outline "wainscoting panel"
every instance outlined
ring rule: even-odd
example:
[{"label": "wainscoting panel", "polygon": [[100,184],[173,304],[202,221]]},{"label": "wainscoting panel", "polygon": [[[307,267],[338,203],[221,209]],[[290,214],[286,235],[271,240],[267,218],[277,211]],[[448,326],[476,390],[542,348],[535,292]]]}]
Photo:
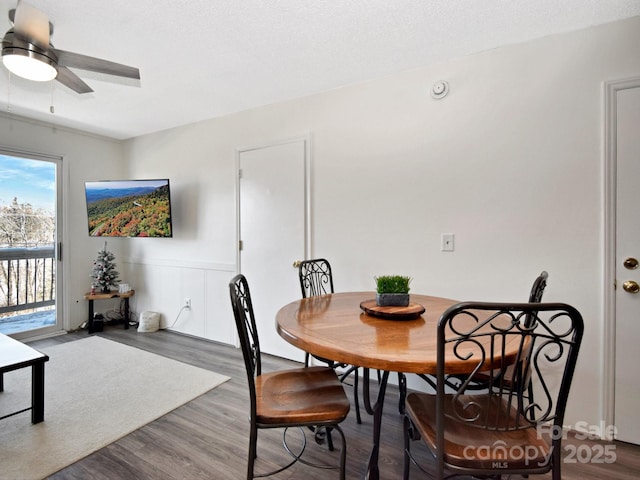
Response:
[{"label": "wainscoting panel", "polygon": [[[130,260],[124,263],[127,281],[136,292],[131,302],[132,311],[139,317],[140,313],[146,311],[160,312],[161,316],[160,327],[174,331],[231,345],[236,345],[236,335],[228,293],[228,283],[235,274],[235,265],[199,263],[182,264],[178,262]],[[183,308],[187,297],[191,302],[191,309]]]}]

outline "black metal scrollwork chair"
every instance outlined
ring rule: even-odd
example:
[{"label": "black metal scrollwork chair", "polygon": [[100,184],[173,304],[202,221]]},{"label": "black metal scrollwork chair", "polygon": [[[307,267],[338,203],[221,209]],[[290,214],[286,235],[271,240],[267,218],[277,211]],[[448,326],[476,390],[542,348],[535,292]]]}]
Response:
[{"label": "black metal scrollwork chair", "polygon": [[[541,303],[543,294],[547,284],[548,274],[546,271],[542,271],[538,277],[533,282],[529,297],[528,303]],[[483,390],[489,387],[489,382],[497,375],[502,373],[498,371],[492,372],[480,372],[474,375],[471,381],[466,384],[466,389],[470,390],[474,389]],[[447,376],[447,384],[451,387],[457,390],[465,381],[466,377],[458,375]],[[536,312],[532,311],[525,315],[524,324],[528,328],[535,318]],[[509,381],[513,376],[513,371],[514,365],[509,365],[504,372],[504,381]],[[533,399],[533,390],[531,384],[527,386],[527,394]],[[535,413],[532,410],[531,414]]]},{"label": "black metal scrollwork chair", "polygon": [[[330,263],[324,258],[300,261],[298,265],[299,278],[302,296],[303,298],[334,293],[332,272]],[[313,357],[333,369],[340,368],[345,369],[339,373],[340,382],[344,382],[353,372],[354,380],[354,399],[357,423],[361,424],[361,418],[359,406],[358,391],[359,375],[357,366],[349,365],[313,355]],[[305,366],[309,366],[311,356],[307,351],[305,354]]]},{"label": "black metal scrollwork chair", "polygon": [[[437,394],[412,393],[407,396],[404,424],[405,442],[404,480],[408,479],[411,463],[416,463],[411,453],[411,441],[422,438],[435,458],[435,479],[445,479],[445,467],[450,475],[472,475],[495,478],[512,474],[527,475],[551,472],[554,480],[561,480],[561,454],[562,428],[567,400],[583,333],[583,318],[575,308],[561,303],[479,303],[467,302],[452,306],[440,318],[437,330]],[[452,357],[464,364],[460,369],[470,373],[456,391],[446,387],[445,358]],[[469,394],[466,390],[477,372],[489,372],[488,387],[483,393],[475,390]],[[531,386],[536,392],[535,399],[527,392]]]},{"label": "black metal scrollwork chair", "polygon": [[[469,382],[466,382],[468,375],[453,374],[446,377],[445,381],[448,386],[456,390],[464,383],[467,390],[485,390],[488,386],[488,382],[491,377],[489,372],[477,372]],[[548,274],[546,271],[542,271],[534,281],[531,288],[528,301],[530,303],[541,303],[543,294],[547,284]],[[399,409],[400,413],[404,413],[406,392],[406,380],[401,378],[399,384],[400,392]],[[436,383],[431,375],[419,374],[417,375],[436,389]],[[533,312],[525,317],[525,325],[532,321],[535,316],[535,312]],[[505,374],[505,378],[510,378],[508,370]],[[529,395],[533,396],[533,391],[529,388]]]},{"label": "black metal scrollwork chair", "polygon": [[[269,476],[280,472],[288,468],[298,461],[311,466],[322,468],[340,468],[340,479],[345,480],[346,454],[346,444],[344,435],[339,425],[346,417],[350,409],[350,403],[334,371],[330,368],[322,366],[292,369],[266,373],[261,371],[261,354],[259,340],[248,283],[244,275],[236,275],[229,284],[231,302],[245,364],[250,396],[250,433],[247,474],[247,479]],[[306,440],[298,452],[292,452],[286,441],[286,434],[289,427],[310,427],[314,428],[319,426],[339,432],[342,439],[342,444],[339,467],[311,463],[301,458],[305,448]],[[293,458],[290,463],[274,471],[259,475],[254,475],[254,466],[257,455],[257,443],[258,429],[284,428],[283,441],[285,448]]]}]

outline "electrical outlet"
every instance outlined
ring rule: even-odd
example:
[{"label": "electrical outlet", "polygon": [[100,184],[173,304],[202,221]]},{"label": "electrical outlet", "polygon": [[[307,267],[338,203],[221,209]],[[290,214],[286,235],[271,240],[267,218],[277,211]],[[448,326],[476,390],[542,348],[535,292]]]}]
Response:
[{"label": "electrical outlet", "polygon": [[187,298],[184,299],[184,305],[183,305],[185,309],[191,309],[191,299],[187,297]]}]

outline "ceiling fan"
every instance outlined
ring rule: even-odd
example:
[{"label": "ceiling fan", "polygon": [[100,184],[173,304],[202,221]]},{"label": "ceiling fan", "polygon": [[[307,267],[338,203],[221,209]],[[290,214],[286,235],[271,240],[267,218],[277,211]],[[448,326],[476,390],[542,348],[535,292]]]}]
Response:
[{"label": "ceiling fan", "polygon": [[140,80],[139,69],[105,60],[54,48],[50,41],[50,37],[53,33],[53,27],[45,13],[21,0],[16,8],[9,11],[9,18],[14,27],[7,31],[2,40],[2,62],[12,73],[31,80],[42,81],[56,80],[71,89],[80,94],[88,93],[94,91],[73,72],[68,67],[73,68]]}]

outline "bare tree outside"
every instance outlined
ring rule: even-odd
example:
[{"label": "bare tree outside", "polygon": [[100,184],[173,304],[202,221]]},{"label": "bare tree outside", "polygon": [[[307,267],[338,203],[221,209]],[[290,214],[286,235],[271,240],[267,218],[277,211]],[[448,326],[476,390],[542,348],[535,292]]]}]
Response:
[{"label": "bare tree outside", "polygon": [[52,213],[48,212],[41,208],[34,208],[30,203],[19,203],[17,197],[14,198],[10,205],[0,205],[0,248],[22,247],[25,248],[49,245],[53,245],[55,240],[55,220]]}]

